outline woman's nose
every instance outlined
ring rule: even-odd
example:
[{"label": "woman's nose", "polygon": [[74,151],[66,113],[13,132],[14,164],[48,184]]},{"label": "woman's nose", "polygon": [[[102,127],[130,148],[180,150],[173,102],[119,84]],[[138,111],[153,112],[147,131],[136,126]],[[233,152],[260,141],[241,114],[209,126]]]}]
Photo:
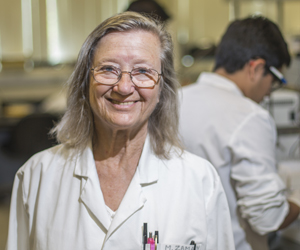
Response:
[{"label": "woman's nose", "polygon": [[133,92],[135,88],[135,87],[132,81],[130,76],[130,72],[124,71],[123,70],[121,77],[121,78],[118,83],[114,86],[114,90],[123,95],[127,95]]}]

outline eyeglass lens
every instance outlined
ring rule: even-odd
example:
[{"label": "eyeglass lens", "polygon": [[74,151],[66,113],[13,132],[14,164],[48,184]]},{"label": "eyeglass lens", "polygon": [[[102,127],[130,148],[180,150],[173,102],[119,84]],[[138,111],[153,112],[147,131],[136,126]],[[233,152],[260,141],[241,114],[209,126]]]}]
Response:
[{"label": "eyeglass lens", "polygon": [[273,76],[273,80],[271,88],[271,91],[274,91],[282,87],[283,84],[282,83],[277,77]]},{"label": "eyeglass lens", "polygon": [[140,68],[133,69],[131,72],[123,71],[122,71],[118,68],[111,66],[100,66],[93,69],[93,75],[95,80],[99,83],[107,85],[113,85],[117,83],[122,78],[122,74],[125,73],[129,73],[132,81],[136,86],[141,87],[152,87],[158,82],[159,78],[159,74],[154,69]]}]

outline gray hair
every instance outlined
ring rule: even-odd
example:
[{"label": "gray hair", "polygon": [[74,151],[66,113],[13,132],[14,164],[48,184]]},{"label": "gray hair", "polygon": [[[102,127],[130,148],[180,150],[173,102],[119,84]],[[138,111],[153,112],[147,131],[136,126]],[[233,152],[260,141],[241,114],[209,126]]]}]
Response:
[{"label": "gray hair", "polygon": [[160,99],[149,119],[148,128],[151,146],[154,152],[158,157],[168,159],[170,156],[170,151],[173,145],[181,150],[176,152],[182,152],[183,148],[179,138],[178,129],[178,98],[177,91],[179,84],[175,73],[173,59],[173,46],[171,36],[166,30],[163,24],[158,21],[135,12],[125,12],[111,17],[106,20],[96,27],[92,33],[88,36],[81,49],[74,70],[67,83],[68,87],[67,109],[61,120],[52,130],[52,134],[56,136],[57,140],[67,146],[80,150],[84,149],[93,137],[95,133],[92,110],[90,104],[89,95],[90,69],[92,65],[95,50],[96,50],[100,40],[109,33],[114,32],[123,32],[133,30],[142,30],[150,32],[157,35],[161,44],[161,53],[160,57],[163,76],[160,81],[161,88]]}]

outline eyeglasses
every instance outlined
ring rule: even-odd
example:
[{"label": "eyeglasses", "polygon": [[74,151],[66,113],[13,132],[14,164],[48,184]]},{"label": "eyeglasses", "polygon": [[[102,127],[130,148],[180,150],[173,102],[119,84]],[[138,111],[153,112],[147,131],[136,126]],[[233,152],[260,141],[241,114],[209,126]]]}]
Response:
[{"label": "eyeglasses", "polygon": [[275,80],[272,84],[271,92],[272,91],[274,91],[287,84],[287,82],[282,73],[273,66],[271,66],[270,65],[269,70],[273,76],[274,76]]},{"label": "eyeglasses", "polygon": [[111,86],[116,84],[121,80],[123,73],[126,73],[130,75],[131,80],[135,86],[139,87],[140,88],[154,88],[154,87],[159,81],[162,75],[163,74],[159,74],[156,70],[141,67],[132,69],[132,71],[122,71],[118,68],[110,65],[101,65],[91,69],[95,81],[101,84]]}]

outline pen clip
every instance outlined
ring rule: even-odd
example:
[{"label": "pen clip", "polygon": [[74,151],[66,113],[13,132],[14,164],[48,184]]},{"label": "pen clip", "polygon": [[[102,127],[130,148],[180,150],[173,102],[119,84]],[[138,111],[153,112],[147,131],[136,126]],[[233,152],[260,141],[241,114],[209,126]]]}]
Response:
[{"label": "pen clip", "polygon": [[194,250],[196,250],[196,245],[195,241],[192,240],[190,244],[191,245],[195,246],[194,247]]}]

